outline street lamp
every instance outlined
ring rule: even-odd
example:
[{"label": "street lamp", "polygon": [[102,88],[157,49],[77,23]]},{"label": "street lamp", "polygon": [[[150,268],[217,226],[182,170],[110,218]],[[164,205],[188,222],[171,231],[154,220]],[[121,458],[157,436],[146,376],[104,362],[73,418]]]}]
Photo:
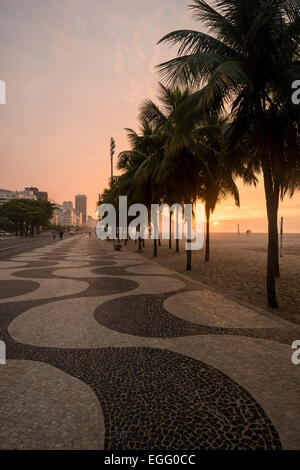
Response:
[{"label": "street lamp", "polygon": [[115,145],[115,140],[112,136],[111,140],[110,149],[111,166],[111,182],[113,182],[113,160],[115,149],[116,143]]}]

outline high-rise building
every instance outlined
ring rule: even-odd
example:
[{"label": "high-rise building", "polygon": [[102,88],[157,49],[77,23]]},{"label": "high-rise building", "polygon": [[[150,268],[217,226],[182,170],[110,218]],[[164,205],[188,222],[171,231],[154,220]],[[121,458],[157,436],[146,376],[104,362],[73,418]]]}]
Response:
[{"label": "high-rise building", "polygon": [[38,197],[39,189],[40,188],[34,187],[25,187],[25,191],[32,192],[36,197],[36,198]]},{"label": "high-rise building", "polygon": [[70,209],[65,209],[64,212],[64,224],[65,226],[69,226],[69,227],[73,225],[73,221],[72,212]]},{"label": "high-rise building", "polygon": [[36,193],[35,195],[34,191],[30,190],[27,188],[23,191],[17,191],[17,198],[20,199],[25,199],[36,200],[37,198]]},{"label": "high-rise building", "polygon": [[77,218],[76,220],[75,210],[66,208],[64,206],[56,204],[55,211],[54,215],[52,219],[52,223],[55,225],[59,225],[65,227],[69,227],[76,226]]},{"label": "high-rise building", "polygon": [[60,226],[65,226],[65,211],[60,207],[56,206],[56,212],[55,210],[56,220],[56,224]]},{"label": "high-rise building", "polygon": [[63,208],[65,209],[69,209],[73,210],[73,202],[71,201],[64,201],[63,204]]},{"label": "high-rise building", "polygon": [[76,195],[75,198],[75,209],[77,216],[82,217],[82,224],[85,225],[86,225],[87,221],[87,196],[85,195]]},{"label": "high-rise building", "polygon": [[24,191],[31,192],[35,195],[36,199],[38,199],[48,201],[48,194],[47,192],[39,191],[39,188],[35,187],[26,187]]},{"label": "high-rise building", "polygon": [[10,200],[15,199],[27,199],[36,200],[37,198],[34,192],[28,188],[27,188],[23,191],[14,191],[2,189],[0,189],[0,204],[2,204]]},{"label": "high-rise building", "polygon": [[73,208],[73,202],[71,201],[64,201],[63,204],[64,213],[65,217],[65,221],[64,225],[67,226],[72,226],[76,224],[75,212]]},{"label": "high-rise building", "polygon": [[38,191],[37,196],[38,199],[48,201],[48,194],[49,193],[45,192]]},{"label": "high-rise building", "polygon": [[10,200],[15,199],[19,196],[17,196],[17,192],[9,190],[4,189],[0,189],[0,204],[2,204],[9,201]]},{"label": "high-rise building", "polygon": [[[10,200],[15,199],[26,199],[35,200],[40,198],[38,197],[37,196],[38,192],[34,190],[38,189],[36,188],[32,188],[28,187],[23,191],[14,191],[2,189],[0,189],[0,204],[2,204]],[[42,199],[47,200],[45,197]],[[48,193],[44,193],[42,194],[46,194]],[[47,197],[48,199],[48,194]]]}]

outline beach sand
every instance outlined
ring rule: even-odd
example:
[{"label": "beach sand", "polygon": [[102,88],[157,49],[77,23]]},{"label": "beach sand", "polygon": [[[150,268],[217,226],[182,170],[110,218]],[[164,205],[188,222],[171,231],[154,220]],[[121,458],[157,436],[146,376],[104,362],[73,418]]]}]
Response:
[{"label": "beach sand", "polygon": [[[300,291],[299,287],[300,265],[300,234],[284,234],[283,256],[280,260],[281,268],[281,276],[277,283],[277,293],[280,310],[267,309],[266,297],[267,234],[252,234],[248,237],[242,233],[239,240],[237,234],[222,233],[213,233],[211,237],[211,259],[209,263],[204,262],[204,250],[192,252],[192,272],[186,272],[186,254],[183,241],[180,242],[180,254],[175,252],[175,241],[173,240],[173,249],[169,250],[168,241],[163,241],[162,246],[158,248],[158,257],[153,259],[153,240],[145,240],[146,247],[142,250],[143,255],[152,260],[200,282],[235,300],[262,308],[290,321],[300,324]],[[137,246],[133,241],[129,241],[128,248],[137,252]]]}]

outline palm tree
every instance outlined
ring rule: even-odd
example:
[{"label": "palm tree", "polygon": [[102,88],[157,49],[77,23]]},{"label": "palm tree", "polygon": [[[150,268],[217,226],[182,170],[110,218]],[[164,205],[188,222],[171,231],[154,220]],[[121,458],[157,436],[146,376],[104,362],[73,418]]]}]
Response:
[{"label": "palm tree", "polygon": [[[178,150],[172,151],[170,144],[179,124],[176,112],[177,108],[187,99],[191,92],[189,88],[181,89],[179,86],[172,89],[166,87],[160,83],[160,105],[156,105],[152,100],[146,100],[141,107],[140,119],[145,120],[155,127],[156,133],[160,136],[162,152],[160,152],[160,157],[159,161],[154,161],[150,159],[145,161],[144,166],[154,172],[155,167],[156,182],[161,187],[160,194],[161,201],[171,205],[175,201],[181,205],[195,203],[197,194],[197,187],[199,182],[198,173],[199,162],[187,147],[183,145]],[[187,250],[187,270],[191,270],[191,252]],[[172,212],[170,213],[170,240],[171,238]],[[176,238],[176,251],[179,251],[179,240]],[[169,247],[172,246],[170,241]]]},{"label": "palm tree", "polygon": [[[219,201],[229,195],[233,196],[237,205],[239,205],[239,194],[233,177],[234,173],[241,173],[242,169],[237,161],[232,158],[228,163],[225,148],[226,133],[230,127],[226,120],[214,115],[202,121],[197,112],[188,112],[188,118],[183,116],[181,111],[185,106],[186,101],[191,94],[191,90],[187,88],[182,90],[178,87],[170,89],[160,84],[160,100],[163,106],[162,108],[150,101],[146,101],[141,108],[141,119],[147,119],[158,127],[166,136],[166,151],[159,175],[163,172],[175,183],[164,184],[168,191],[164,197],[166,202],[171,203],[177,198],[181,196],[181,202],[190,202],[198,197],[204,201],[206,216],[206,251],[205,260],[209,262],[210,228],[210,217]],[[187,252],[187,269],[191,270],[191,253]],[[182,130],[182,118],[187,121],[187,125]],[[176,250],[179,251],[178,240],[176,240]],[[186,174],[184,186],[182,174]],[[187,198],[188,188],[190,193]]]},{"label": "palm tree", "polygon": [[194,142],[194,151],[199,157],[202,163],[200,198],[204,201],[205,205],[206,223],[206,234],[205,261],[208,262],[210,258],[210,218],[219,202],[229,196],[233,196],[237,206],[240,206],[239,192],[234,180],[234,176],[237,176],[241,171],[234,160],[228,161],[228,157],[225,151],[226,139],[230,126],[226,121],[216,116],[212,116],[206,123],[202,122],[200,127],[196,128],[193,138]]},{"label": "palm tree", "polygon": [[[157,181],[157,176],[162,158],[164,137],[156,131],[154,127],[145,120],[141,120],[141,131],[139,134],[130,129],[127,129],[129,139],[131,146],[130,150],[120,153],[119,157],[118,168],[123,172],[119,180],[120,187],[122,194],[128,196],[128,202],[132,204],[137,202],[145,204],[150,212],[151,204],[160,200],[161,196],[160,194],[161,188]],[[157,238],[154,236],[154,257],[157,257]],[[141,251],[141,241],[139,238],[139,248]]]},{"label": "palm tree", "polygon": [[[269,117],[276,105],[278,91],[283,89],[290,90],[292,81],[299,78],[299,3],[295,0],[217,0],[214,8],[203,0],[192,0],[191,8],[197,21],[201,21],[208,27],[208,33],[188,30],[175,31],[163,37],[160,41],[179,46],[178,57],[159,66],[160,72],[168,83],[190,85],[197,87],[197,91],[186,100],[186,109],[197,108],[204,116],[212,110],[222,110],[230,105],[233,119],[233,129],[238,129],[239,138],[249,151],[246,156],[248,161],[248,167],[259,168],[263,175],[268,219],[268,250],[267,283],[268,305],[273,308],[278,308],[275,286],[275,279],[278,274],[278,207],[280,194],[284,195],[289,186],[286,175],[293,179],[299,164],[299,131],[297,121],[289,121],[288,129],[281,134],[281,142],[276,139],[274,131],[270,127]],[[287,161],[283,154],[289,156]]]}]

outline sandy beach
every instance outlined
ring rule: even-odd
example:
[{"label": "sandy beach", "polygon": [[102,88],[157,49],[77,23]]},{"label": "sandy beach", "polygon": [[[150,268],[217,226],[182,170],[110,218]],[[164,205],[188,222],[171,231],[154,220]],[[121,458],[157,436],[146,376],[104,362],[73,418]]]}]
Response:
[{"label": "sandy beach", "polygon": [[[175,250],[175,241],[173,241],[173,249],[169,250],[168,241],[164,241],[158,251],[158,257],[153,259],[153,242],[149,240],[143,250],[143,255],[164,266],[171,268],[180,273],[186,275],[215,289],[219,292],[235,300],[262,308],[293,322],[300,324],[300,294],[299,285],[300,263],[300,234],[288,234],[284,235],[283,256],[280,260],[281,266],[281,276],[277,283],[277,292],[280,309],[274,311],[266,308],[266,274],[267,252],[267,234],[252,234],[248,237],[242,233],[239,240],[237,234],[223,233],[216,233],[211,235],[211,259],[209,263],[204,263],[204,250],[192,253],[192,272],[188,273],[186,269],[186,254],[183,241],[181,241],[179,255]],[[137,251],[137,246],[131,240],[127,246],[132,250]]]}]

